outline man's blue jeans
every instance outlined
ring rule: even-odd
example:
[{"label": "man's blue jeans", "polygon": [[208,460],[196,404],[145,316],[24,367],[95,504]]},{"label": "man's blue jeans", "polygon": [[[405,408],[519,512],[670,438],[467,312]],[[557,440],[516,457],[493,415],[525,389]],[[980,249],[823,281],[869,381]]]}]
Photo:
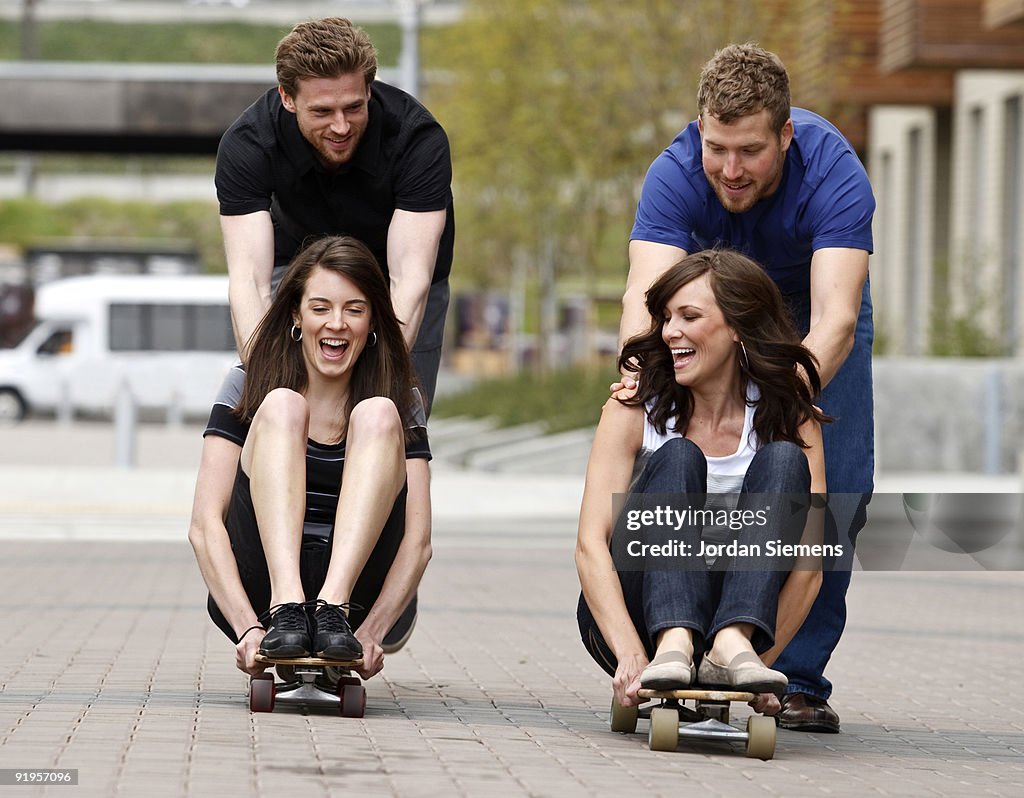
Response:
[{"label": "man's blue jeans", "polygon": [[[871,359],[873,324],[869,282],[865,282],[853,350],[821,396],[820,407],[836,421],[822,426],[827,488],[829,493],[829,523],[834,523],[839,535],[853,542],[866,520],[866,511],[873,489],[874,452]],[[803,625],[772,666],[788,676],[787,693],[803,693],[824,699],[831,697],[832,685],[824,675],[824,670],[842,634],[846,620],[846,593],[852,576],[849,570],[825,571],[819,593]],[[809,331],[810,295],[806,293],[784,297],[803,336]]]},{"label": "man's blue jeans", "polygon": [[[695,631],[695,656],[707,649],[718,630],[735,623],[752,623],[755,629],[751,644],[760,652],[773,645],[778,595],[788,572],[766,567],[748,571],[716,565],[714,569],[618,571],[626,607],[650,658],[654,654],[656,634],[666,628],[684,627]],[[701,450],[691,441],[681,438],[670,440],[652,455],[626,503],[626,509],[644,495],[684,494],[699,495],[707,492],[707,462]],[[764,509],[757,503],[763,494],[810,494],[810,474],[806,458],[799,446],[786,442],[775,442],[761,448],[754,457],[744,479],[737,509]],[[612,675],[616,661],[581,595],[577,614],[582,638],[594,659]],[[777,502],[777,510],[767,512],[768,524],[750,524],[739,533],[738,542],[764,546],[767,541],[783,538],[783,502]],[[684,526],[674,533],[698,551],[702,526]]]}]

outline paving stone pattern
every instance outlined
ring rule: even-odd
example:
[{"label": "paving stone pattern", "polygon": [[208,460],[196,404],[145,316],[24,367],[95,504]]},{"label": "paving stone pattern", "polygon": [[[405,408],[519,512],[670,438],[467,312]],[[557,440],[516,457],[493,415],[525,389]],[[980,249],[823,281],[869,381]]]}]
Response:
[{"label": "paving stone pattern", "polygon": [[384,675],[369,681],[366,718],[344,719],[323,711],[248,712],[246,678],[234,669],[232,647],[205,615],[205,591],[187,543],[3,540],[0,573],[4,643],[0,650],[0,768],[78,767],[79,786],[0,787],[0,795],[111,796],[592,796],[596,795],[975,796],[1024,794],[1024,715],[1017,695],[1024,652],[1024,576],[1018,573],[857,573],[850,594],[850,625],[830,669],[844,732],[838,736],[780,732],[776,758],[768,763],[746,758],[738,744],[682,744],[671,754],[647,750],[645,721],[634,736],[608,731],[609,682],[580,645],[573,615],[578,590],[572,558],[574,528],[568,523],[532,524],[512,521],[490,527],[477,543],[467,529],[435,531],[435,554],[422,587],[420,621],[407,649],[388,658]]}]

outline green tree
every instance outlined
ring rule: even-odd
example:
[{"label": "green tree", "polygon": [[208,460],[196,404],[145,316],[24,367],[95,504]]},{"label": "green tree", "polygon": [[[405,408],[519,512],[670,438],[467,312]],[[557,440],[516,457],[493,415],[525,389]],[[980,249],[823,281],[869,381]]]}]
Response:
[{"label": "green tree", "polygon": [[571,277],[593,289],[602,274],[624,277],[626,244],[640,184],[648,165],[694,114],[696,85],[701,65],[716,49],[732,41],[758,40],[767,47],[785,38],[781,3],[750,0],[636,0],[631,3],[609,0],[468,0],[464,20],[435,34],[426,44],[427,61],[443,76],[429,85],[427,101],[451,135],[456,172],[455,187],[460,231],[457,254],[459,274],[481,286],[508,288],[517,278],[538,288],[541,341],[550,339],[553,321],[550,301],[556,279]]}]

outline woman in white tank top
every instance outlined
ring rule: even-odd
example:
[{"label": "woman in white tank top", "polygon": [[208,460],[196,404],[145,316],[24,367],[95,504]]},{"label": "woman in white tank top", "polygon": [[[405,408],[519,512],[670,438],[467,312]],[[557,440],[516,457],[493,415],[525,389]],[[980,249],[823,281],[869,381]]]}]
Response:
[{"label": "woman in white tank top", "polygon": [[[763,556],[770,542],[819,515],[806,513],[812,496],[826,493],[820,424],[829,420],[811,402],[821,389],[815,362],[792,326],[777,288],[760,266],[735,251],[711,250],[688,256],[661,276],[646,293],[651,329],[625,343],[619,366],[641,372],[636,395],[610,399],[605,405],[592,448],[580,518],[576,560],[582,588],[578,619],[584,643],[597,662],[612,676],[615,701],[624,706],[640,704],[639,688],[682,689],[694,683],[761,693],[754,709],[775,712],[787,678],[768,667],[802,623],[817,593],[821,571],[805,567],[789,571],[791,559],[773,567]],[[717,553],[709,539],[723,521],[733,540],[728,567],[708,570],[704,555]],[[799,496],[806,500],[797,518],[783,517],[787,501],[765,502],[765,496]],[[624,508],[612,502],[615,495],[626,495]]]}]

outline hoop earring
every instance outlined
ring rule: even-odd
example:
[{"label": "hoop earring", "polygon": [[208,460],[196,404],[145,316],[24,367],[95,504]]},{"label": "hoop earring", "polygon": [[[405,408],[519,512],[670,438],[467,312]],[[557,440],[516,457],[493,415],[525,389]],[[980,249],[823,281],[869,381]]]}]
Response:
[{"label": "hoop earring", "polygon": [[[291,337],[294,342],[301,342],[302,338],[302,331],[300,326],[294,323],[290,333]],[[298,335],[296,338],[296,330],[298,330]]]},{"label": "hoop earring", "polygon": [[749,359],[744,344],[741,339],[740,343],[741,351],[741,365],[746,371],[750,371]]},{"label": "hoop earring", "polygon": [[377,335],[375,331],[370,331],[369,335],[373,337],[371,341],[368,338],[367,347],[372,348],[376,346],[378,341]]}]

